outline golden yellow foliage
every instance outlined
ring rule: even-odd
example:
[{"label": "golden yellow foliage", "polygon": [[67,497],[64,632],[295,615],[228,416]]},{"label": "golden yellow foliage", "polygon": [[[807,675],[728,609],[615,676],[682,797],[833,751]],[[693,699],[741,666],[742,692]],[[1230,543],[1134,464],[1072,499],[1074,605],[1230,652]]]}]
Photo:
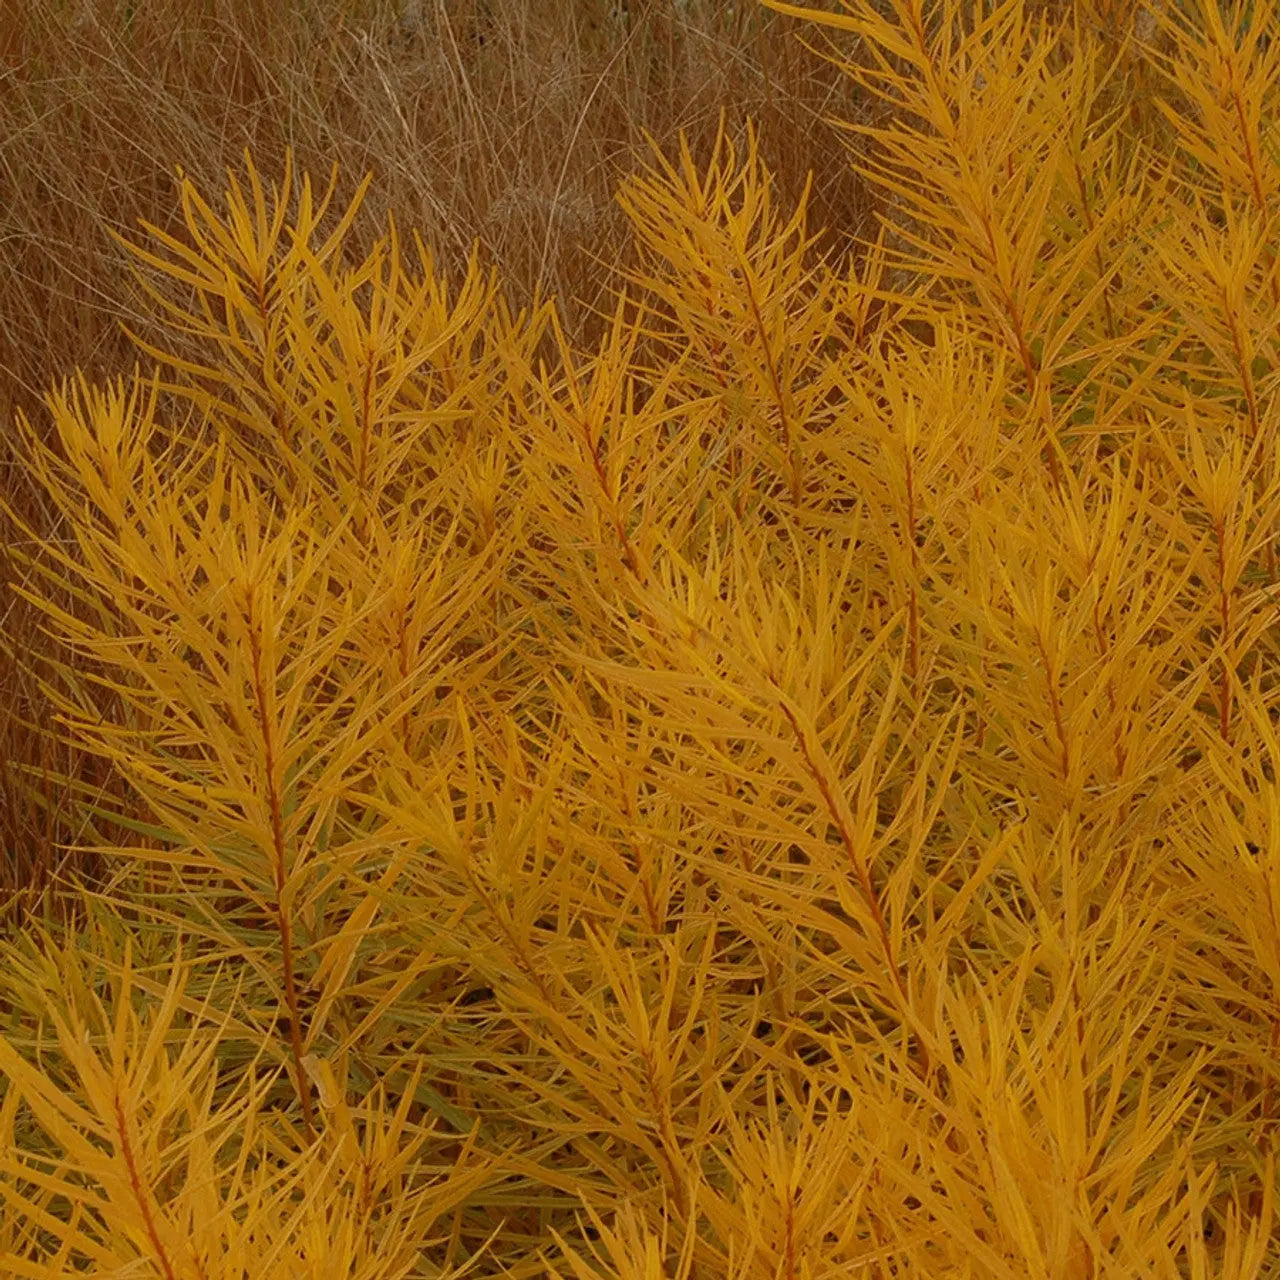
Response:
[{"label": "golden yellow foliage", "polygon": [[[848,72],[897,108],[858,163],[898,204],[856,273],[810,263],[804,204],[780,217],[755,137],[722,137],[708,169],[661,156],[619,191],[644,265],[625,280],[598,350],[572,350],[552,301],[513,318],[476,265],[452,292],[420,241],[411,267],[394,224],[356,267],[340,265],[356,204],[334,217],[291,172],[268,194],[248,158],[249,195],[233,178],[223,214],[184,184],[185,238],[158,231],[135,252],[155,301],[205,361],[146,345],[156,372],[100,389],[79,378],[48,397],[57,450],[23,418],[23,455],[71,534],[25,558],[24,595],[47,612],[60,730],[113,764],[138,796],[137,844],[102,848],[119,871],[77,935],[33,928],[11,944],[0,1044],[0,1272],[17,1277],[535,1276],[1107,1278],[1274,1275],[1280,968],[1280,805],[1276,801],[1277,306],[1276,26],[1203,3],[1147,7],[1142,31],[1040,19],[1020,0],[857,0],[839,14],[766,3],[860,35],[867,60]],[[1155,108],[1131,113],[1116,81],[1139,63],[1168,80]],[[93,622],[61,610],[41,585],[71,581]]]}]

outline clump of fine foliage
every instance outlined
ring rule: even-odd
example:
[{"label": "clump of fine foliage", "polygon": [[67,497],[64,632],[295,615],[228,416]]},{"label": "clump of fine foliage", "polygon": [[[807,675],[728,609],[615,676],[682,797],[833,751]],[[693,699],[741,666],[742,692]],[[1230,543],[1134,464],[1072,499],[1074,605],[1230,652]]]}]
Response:
[{"label": "clump of fine foliage", "polygon": [[551,301],[514,315],[478,261],[453,285],[394,223],[355,266],[343,254],[366,182],[340,213],[289,167],[269,192],[249,158],[219,210],[183,180],[184,235],[153,228],[132,249],[173,348],[137,338],[152,367],[105,387],[79,376],[48,395],[50,434],[19,418],[25,464],[61,514],[66,536],[23,555],[20,590],[48,619],[40,679],[59,712],[48,733],[89,747],[127,782],[136,812],[76,789],[78,813],[137,833],[134,844],[97,843],[114,874],[71,926],[32,923],[5,946],[0,1066],[0,1271],[16,1277],[680,1277],[1262,1277],[1276,1272],[1275,1143],[1280,1006],[1280,810],[1276,789],[1277,243],[1276,26],[1242,5],[1147,3],[1117,46],[1086,19],[1051,22],[1020,0],[851,3],[838,15],[767,4],[859,36],[847,75],[889,104],[888,124],[851,124],[851,149],[892,213],[855,268],[814,262],[804,203],[779,213],[755,133],[721,136],[709,166],[661,150],[617,192],[642,264],[621,277],[596,350],[575,350]]}]

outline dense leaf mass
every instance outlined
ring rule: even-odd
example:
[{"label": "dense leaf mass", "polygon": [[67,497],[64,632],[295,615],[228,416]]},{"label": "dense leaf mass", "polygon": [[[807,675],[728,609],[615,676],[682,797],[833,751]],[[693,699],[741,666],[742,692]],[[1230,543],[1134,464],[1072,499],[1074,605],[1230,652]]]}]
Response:
[{"label": "dense leaf mass", "polygon": [[807,201],[779,201],[757,129],[720,124],[708,156],[657,143],[615,194],[634,241],[590,345],[572,336],[554,297],[514,308],[477,250],[453,275],[394,216],[367,250],[355,233],[372,174],[345,205],[287,162],[271,184],[248,154],[219,201],[180,174],[181,225],[123,238],[151,310],[132,377],[66,379],[14,427],[20,463],[62,532],[49,537],[11,501],[13,590],[42,616],[48,640],[29,665],[55,715],[34,730],[95,756],[120,787],[65,786],[111,874],[68,921],[25,919],[0,956],[0,1274],[208,1278],[532,1276],[765,1280],[867,1275],[1005,1280],[1274,1275],[1280,1001],[1280,805],[1276,805],[1277,393],[1280,377],[1275,16],[1241,3],[988,0],[852,0],[835,10],[764,6],[847,38],[839,69],[879,111],[846,123],[855,168],[881,195],[881,226],[847,263],[821,254]]}]

